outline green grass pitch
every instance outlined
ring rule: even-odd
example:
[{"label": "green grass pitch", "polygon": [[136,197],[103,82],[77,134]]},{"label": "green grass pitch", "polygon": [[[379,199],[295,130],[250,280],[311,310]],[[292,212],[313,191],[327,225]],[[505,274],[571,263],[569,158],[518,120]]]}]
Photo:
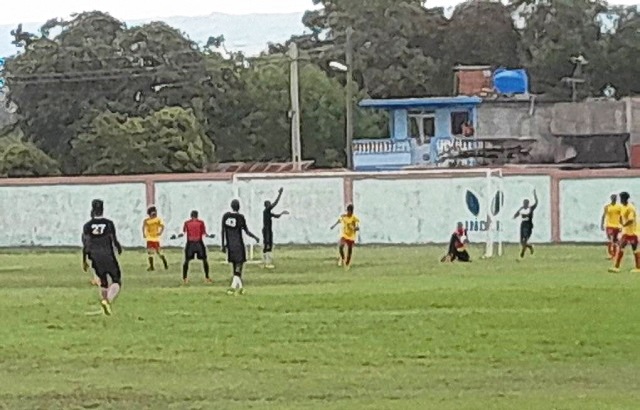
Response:
[{"label": "green grass pitch", "polygon": [[337,267],[333,248],[282,248],[277,250],[279,269],[267,273],[254,264],[246,269],[247,296],[229,297],[224,292],[230,279],[228,266],[212,262],[214,286],[204,286],[198,263],[193,263],[190,287],[180,287],[180,252],[170,252],[171,271],[146,272],[144,251],[128,250],[123,256],[124,288],[114,307],[114,317],[86,314],[99,311],[97,289],[88,285],[89,275],[81,272],[79,252],[7,252],[0,254],[0,409],[457,409],[640,409],[640,275],[605,273],[610,263],[604,259],[605,247],[539,247],[534,257],[517,264],[515,247],[508,247],[506,257],[468,264],[438,264],[443,247],[364,247],[356,249],[354,268],[348,273]]}]

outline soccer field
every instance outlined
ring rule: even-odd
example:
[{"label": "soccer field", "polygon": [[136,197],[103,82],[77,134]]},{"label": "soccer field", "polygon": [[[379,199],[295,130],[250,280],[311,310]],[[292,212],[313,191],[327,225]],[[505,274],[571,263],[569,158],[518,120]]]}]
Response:
[{"label": "soccer field", "polygon": [[637,409],[640,405],[640,276],[628,273],[608,274],[604,247],[562,247],[538,247],[535,257],[516,263],[516,248],[507,248],[507,257],[465,264],[438,264],[444,248],[420,247],[365,247],[356,249],[353,270],[346,272],[336,266],[333,248],[277,249],[279,268],[270,273],[253,264],[246,269],[247,296],[225,296],[230,277],[228,266],[212,262],[214,285],[204,286],[198,263],[192,264],[191,286],[180,287],[180,252],[170,252],[171,271],[145,272],[145,252],[129,250],[123,256],[124,288],[114,307],[114,316],[88,315],[99,311],[97,289],[88,285],[89,275],[80,271],[80,252],[35,253],[17,252],[0,254],[0,409],[13,409],[415,409]]}]

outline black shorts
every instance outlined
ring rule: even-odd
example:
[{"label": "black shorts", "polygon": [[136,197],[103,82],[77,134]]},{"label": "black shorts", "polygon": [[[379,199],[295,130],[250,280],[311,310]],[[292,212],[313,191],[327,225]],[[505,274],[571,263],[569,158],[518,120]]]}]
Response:
[{"label": "black shorts", "polygon": [[273,248],[273,234],[272,230],[263,229],[262,233],[263,237],[263,252],[272,252]]},{"label": "black shorts", "polygon": [[227,259],[229,263],[237,264],[241,264],[246,262],[246,251],[244,243],[239,243],[235,244],[228,244],[227,249]]},{"label": "black shorts", "polygon": [[185,248],[185,260],[190,261],[197,258],[199,260],[207,260],[207,252],[205,244],[201,241],[194,241],[196,242],[187,241]]},{"label": "black shorts", "polygon": [[452,256],[452,261],[458,260],[461,262],[470,262],[470,256],[466,250],[455,250],[451,256]]},{"label": "black shorts", "polygon": [[111,278],[111,282],[121,284],[121,272],[120,267],[115,255],[93,255],[91,259],[92,265],[96,276],[100,279],[101,285],[104,288],[108,287],[108,279]]},{"label": "black shorts", "polygon": [[530,222],[522,222],[520,228],[520,234],[521,242],[527,242],[530,238],[532,236],[533,224]]}]

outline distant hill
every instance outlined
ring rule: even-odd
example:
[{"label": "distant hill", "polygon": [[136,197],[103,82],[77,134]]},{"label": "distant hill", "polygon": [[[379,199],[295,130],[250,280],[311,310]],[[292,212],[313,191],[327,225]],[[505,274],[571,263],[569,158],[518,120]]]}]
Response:
[{"label": "distant hill", "polygon": [[[208,16],[190,17],[172,17],[160,19],[136,20],[126,22],[129,27],[153,21],[161,20],[174,27],[184,32],[193,40],[201,44],[205,43],[209,36],[225,35],[226,47],[230,50],[243,52],[248,55],[256,55],[265,50],[268,42],[283,42],[295,34],[301,34],[305,31],[302,22],[303,13],[275,14],[226,15],[224,14],[214,13]],[[16,28],[18,23],[11,25],[0,25],[0,56],[9,56],[15,54],[16,49],[11,43],[10,31]],[[22,23],[25,31],[37,32],[42,23]]]}]

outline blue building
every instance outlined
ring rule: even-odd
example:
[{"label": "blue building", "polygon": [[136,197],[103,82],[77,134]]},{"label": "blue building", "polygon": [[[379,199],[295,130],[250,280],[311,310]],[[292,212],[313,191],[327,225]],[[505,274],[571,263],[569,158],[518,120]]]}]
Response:
[{"label": "blue building", "polygon": [[[477,107],[483,101],[477,97],[451,97],[397,99],[370,99],[361,101],[359,107],[386,110],[389,114],[389,138],[381,139],[356,139],[353,143],[353,162],[355,170],[364,171],[387,170],[395,170],[412,167],[429,166],[450,166],[450,162],[441,160],[441,155],[456,144],[475,144],[475,129],[477,122]],[[473,160],[469,159],[462,165],[473,165]]]}]

